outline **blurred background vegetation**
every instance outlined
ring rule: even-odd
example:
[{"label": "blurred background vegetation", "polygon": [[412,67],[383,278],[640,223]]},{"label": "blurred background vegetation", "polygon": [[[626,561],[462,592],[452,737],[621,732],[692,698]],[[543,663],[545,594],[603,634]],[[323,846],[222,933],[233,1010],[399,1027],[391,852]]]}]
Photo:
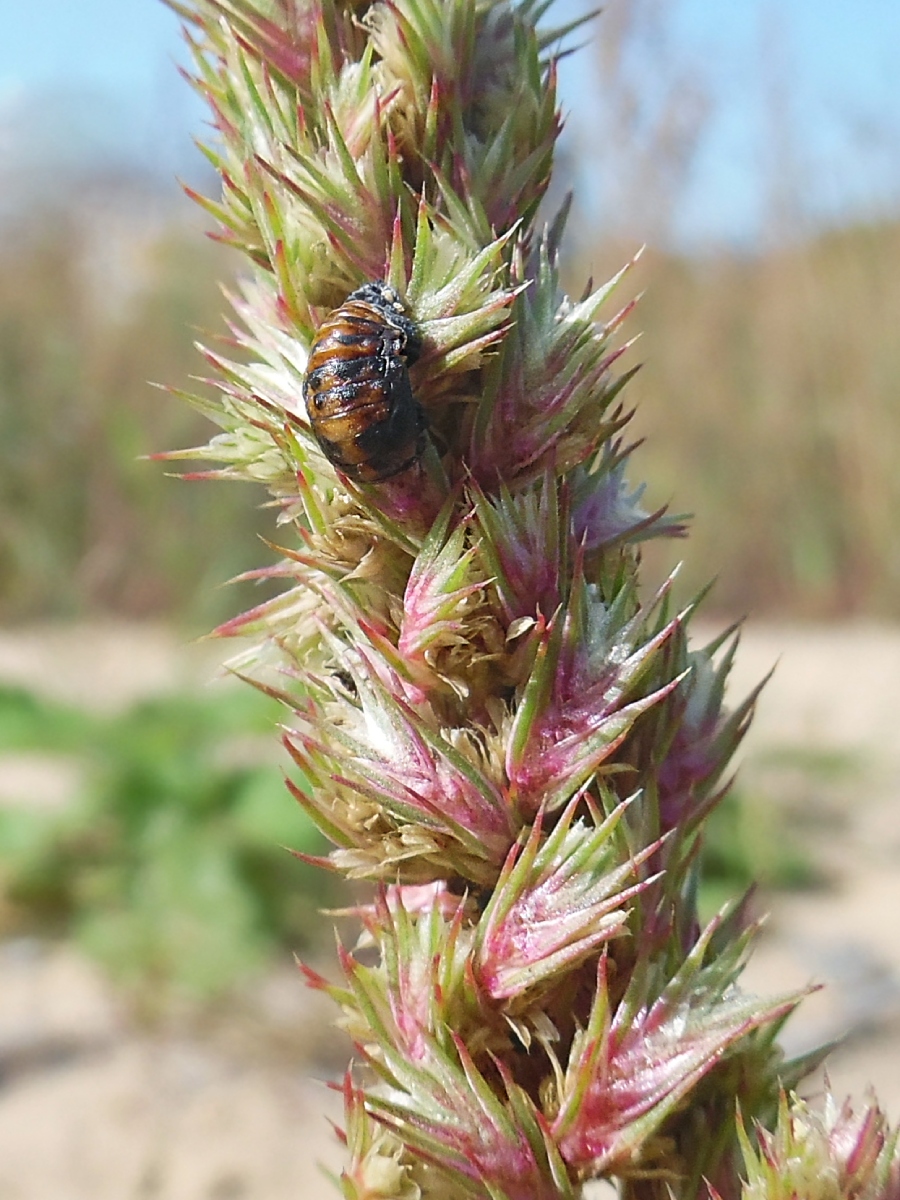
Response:
[{"label": "blurred background vegetation", "polygon": [[[900,221],[823,232],[764,252],[697,257],[652,248],[635,271],[634,286],[648,286],[632,325],[641,329],[643,369],[628,392],[637,409],[635,427],[648,440],[633,462],[649,482],[649,501],[697,513],[686,558],[692,588],[717,575],[711,605],[728,614],[762,617],[896,615],[900,612],[900,474],[898,470],[900,350]],[[201,630],[249,599],[216,586],[266,558],[256,535],[269,525],[247,485],[178,483],[141,455],[205,440],[209,432],[184,404],[149,386],[148,379],[183,387],[203,365],[191,342],[199,330],[218,330],[223,303],[216,282],[233,264],[182,214],[143,229],[134,212],[117,248],[112,281],[99,260],[111,254],[108,230],[93,211],[28,215],[0,250],[0,622],[72,617],[104,612],[131,617],[165,616]],[[612,271],[636,247],[594,242],[589,228],[580,227],[578,264],[588,255],[598,277]]]},{"label": "blurred background vegetation", "polygon": [[77,203],[20,212],[8,220],[8,236],[0,244],[0,536],[0,622],[68,618],[104,613],[133,618],[166,617],[198,629],[231,611],[241,598],[223,595],[217,586],[257,558],[261,549],[254,535],[266,527],[248,490],[178,483],[144,457],[153,452],[207,440],[209,427],[184,404],[150,385],[151,380],[184,387],[203,364],[192,343],[200,330],[221,329],[219,280],[230,268],[189,213],[153,192],[150,179],[79,178]]},{"label": "blurred background vegetation", "polygon": [[212,997],[265,968],[278,948],[309,951],[322,927],[317,907],[338,895],[329,875],[287,852],[322,853],[324,842],[285,790],[273,750],[280,706],[246,687],[156,695],[114,714],[100,713],[34,695],[21,687],[0,686],[0,773],[4,757],[39,752],[44,766],[67,765],[75,779],[62,805],[33,794],[31,804],[0,805],[0,929],[28,935],[68,937],[99,962],[129,992],[144,1016],[159,1015],[175,997]]},{"label": "blurred background vegetation", "polygon": [[[717,116],[702,64],[666,36],[678,1],[635,0],[611,6],[598,23],[598,42],[571,59],[590,95],[564,140],[554,198],[576,187],[566,282],[579,295],[588,269],[597,280],[615,271],[647,240],[650,249],[622,289],[647,290],[628,332],[642,331],[643,370],[629,390],[646,443],[633,465],[649,483],[648,500],[696,513],[690,546],[669,548],[688,560],[687,587],[718,577],[710,604],[726,614],[762,617],[896,616],[900,610],[900,473],[895,465],[900,438],[900,337],[900,212],[858,206],[847,220],[826,219],[808,207],[809,179],[779,91],[777,68],[760,55],[760,105],[771,123],[759,172],[771,174],[759,226],[737,243],[707,240],[678,226]],[[216,586],[267,555],[255,536],[269,525],[246,486],[181,484],[140,456],[206,439],[204,422],[147,381],[183,387],[205,368],[192,340],[224,331],[219,283],[240,265],[203,235],[200,216],[151,165],[90,159],[66,162],[48,185],[47,162],[30,165],[3,211],[0,269],[0,622],[73,617],[100,612],[177,620],[199,631],[247,600]],[[214,191],[215,179],[200,177],[198,185]]]},{"label": "blurred background vegetation", "polygon": [[[660,573],[684,555],[683,592],[718,578],[706,610],[724,618],[897,618],[900,613],[900,403],[900,188],[842,215],[820,211],[791,113],[791,65],[761,51],[752,65],[758,75],[764,203],[754,232],[739,239],[706,238],[679,225],[718,116],[709,64],[672,35],[680,0],[611,3],[591,44],[577,55],[578,97],[562,149],[554,199],[576,187],[565,274],[570,291],[580,294],[587,270],[603,279],[650,242],[624,290],[647,288],[629,332],[641,329],[644,367],[629,389],[638,436],[647,438],[632,464],[648,482],[647,501],[698,514],[688,543],[647,549],[650,571]],[[271,522],[248,485],[179,482],[143,455],[205,441],[210,430],[183,404],[147,382],[190,388],[204,366],[192,343],[224,332],[219,284],[240,265],[205,235],[201,219],[171,187],[172,163],[76,153],[51,138],[3,201],[0,226],[0,627],[60,620],[153,618],[197,634],[257,599],[249,585],[218,586],[269,555],[257,537]],[[0,914],[4,928],[73,933],[128,979],[173,977],[200,991],[219,989],[281,944],[300,945],[322,886],[278,846],[315,849],[270,760],[236,761],[224,751],[238,732],[269,730],[277,718],[263,698],[171,696],[113,718],[53,709],[28,690],[0,694],[0,752],[76,753],[83,768],[83,784],[63,814],[0,810]],[[737,888],[755,876],[795,884],[811,873],[789,853],[774,862],[758,849],[779,840],[751,829],[740,796],[716,819],[710,860],[715,889]],[[193,157],[184,171],[201,190],[216,188]]]}]

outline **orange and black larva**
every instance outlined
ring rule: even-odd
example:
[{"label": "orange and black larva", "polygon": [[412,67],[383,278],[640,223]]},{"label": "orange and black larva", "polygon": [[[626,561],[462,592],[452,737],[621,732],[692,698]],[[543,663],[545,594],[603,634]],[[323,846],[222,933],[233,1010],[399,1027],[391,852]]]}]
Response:
[{"label": "orange and black larva", "polygon": [[408,368],[420,351],[420,340],[396,292],[384,282],[371,282],[353,291],[343,305],[329,314],[318,329],[311,350],[302,391],[313,433],[328,461],[355,481],[381,482],[412,466],[424,453],[427,438],[425,413],[413,394]]}]

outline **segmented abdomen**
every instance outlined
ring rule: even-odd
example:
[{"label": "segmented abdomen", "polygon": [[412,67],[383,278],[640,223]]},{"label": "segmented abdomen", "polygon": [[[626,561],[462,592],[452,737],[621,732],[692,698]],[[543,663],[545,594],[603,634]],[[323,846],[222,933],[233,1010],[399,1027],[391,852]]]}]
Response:
[{"label": "segmented abdomen", "polygon": [[329,461],[352,479],[364,482],[381,482],[412,466],[423,455],[426,443],[426,423],[423,410],[413,394],[407,365],[419,349],[413,323],[406,317],[395,291],[383,283],[370,283],[358,289],[323,321],[312,344],[303,389],[309,420],[318,444]]}]

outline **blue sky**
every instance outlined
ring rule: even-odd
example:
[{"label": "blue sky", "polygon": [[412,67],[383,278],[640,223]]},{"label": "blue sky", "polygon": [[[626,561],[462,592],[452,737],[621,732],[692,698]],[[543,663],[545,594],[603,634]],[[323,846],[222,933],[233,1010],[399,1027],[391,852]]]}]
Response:
[{"label": "blue sky", "polygon": [[[671,43],[679,63],[693,65],[710,107],[689,183],[678,194],[672,223],[675,236],[690,242],[708,236],[750,243],[757,237],[779,185],[779,162],[791,162],[790,202],[802,204],[804,217],[837,221],[861,212],[897,211],[900,194],[900,2],[892,0],[660,0],[671,21]],[[203,108],[175,73],[173,60],[182,58],[177,19],[159,0],[42,0],[7,5],[0,44],[0,156],[42,154],[123,153],[174,174],[188,160],[191,133],[202,128]],[[589,115],[597,104],[595,55],[587,48],[561,66],[561,94],[566,109]],[[590,160],[591,123],[571,120],[578,162]],[[559,17],[593,6],[581,0],[557,0]],[[594,33],[602,36],[602,17]]]}]

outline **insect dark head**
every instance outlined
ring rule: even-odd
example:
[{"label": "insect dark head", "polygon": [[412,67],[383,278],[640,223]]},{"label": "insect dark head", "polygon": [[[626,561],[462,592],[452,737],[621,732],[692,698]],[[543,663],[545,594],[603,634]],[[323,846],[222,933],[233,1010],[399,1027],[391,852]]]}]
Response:
[{"label": "insect dark head", "polygon": [[419,336],[396,291],[382,281],[363,284],[321,323],[311,347],[303,389],[310,425],[320,447],[331,463],[355,481],[381,482],[409,468],[421,458],[427,441],[425,415],[412,390],[407,366],[421,350]]},{"label": "insect dark head", "polygon": [[404,304],[395,289],[382,281],[374,281],[362,285],[350,293],[345,304],[357,300],[369,305],[381,314],[385,320],[401,329],[406,334],[406,345],[403,353],[409,366],[415,362],[421,352],[421,342],[414,323],[407,314]]}]

